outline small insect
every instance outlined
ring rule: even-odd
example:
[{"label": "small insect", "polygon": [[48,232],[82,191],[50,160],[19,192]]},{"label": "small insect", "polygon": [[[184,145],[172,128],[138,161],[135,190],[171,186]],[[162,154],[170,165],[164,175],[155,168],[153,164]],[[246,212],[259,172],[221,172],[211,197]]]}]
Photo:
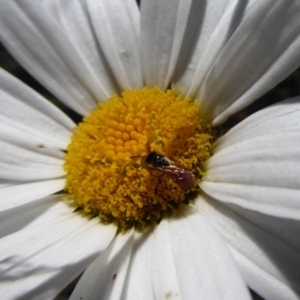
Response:
[{"label": "small insect", "polygon": [[152,151],[150,153],[149,144],[148,146],[149,154],[145,156],[134,156],[130,158],[145,157],[145,162],[147,166],[150,170],[156,170],[162,172],[162,175],[166,174],[171,177],[174,182],[185,192],[195,189],[195,177],[193,173],[189,170],[181,166],[175,164],[175,163],[165,156],[157,153],[158,152]]}]

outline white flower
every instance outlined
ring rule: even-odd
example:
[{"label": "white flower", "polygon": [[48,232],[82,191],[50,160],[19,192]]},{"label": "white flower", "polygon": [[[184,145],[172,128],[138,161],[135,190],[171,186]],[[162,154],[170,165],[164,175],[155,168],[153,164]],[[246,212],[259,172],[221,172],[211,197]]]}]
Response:
[{"label": "white flower", "polygon": [[[133,230],[124,235],[117,234],[115,225],[102,225],[97,218],[90,220],[73,212],[57,193],[64,188],[63,151],[67,146],[75,124],[64,114],[36,93],[2,70],[0,76],[0,211],[0,290],[2,299],[52,299],[67,285],[85,270],[70,299],[249,299],[246,285],[267,299],[299,299],[300,295],[300,151],[300,98],[294,98],[265,109],[242,122],[217,141],[215,154],[207,162],[207,173],[200,185],[203,192],[198,197],[195,204],[164,219],[153,229],[144,234]],[[169,86],[182,87],[184,93],[196,97],[213,125],[219,125],[234,113],[248,105],[283,79],[300,65],[300,1],[237,1],[143,0],[140,11],[133,0],[111,1],[91,0],[64,1],[0,0],[0,37],[4,44],[20,63],[61,101],[82,115],[87,115],[99,101],[104,101],[112,94],[127,89],[158,85],[164,90]]]}]

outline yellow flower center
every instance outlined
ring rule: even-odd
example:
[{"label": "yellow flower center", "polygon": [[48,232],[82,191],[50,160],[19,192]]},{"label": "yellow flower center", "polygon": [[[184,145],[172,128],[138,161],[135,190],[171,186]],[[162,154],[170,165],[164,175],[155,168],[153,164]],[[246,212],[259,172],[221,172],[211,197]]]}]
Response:
[{"label": "yellow flower center", "polygon": [[76,128],[65,157],[66,183],[67,198],[73,200],[75,206],[83,208],[85,212],[99,215],[101,219],[105,221],[116,219],[123,226],[137,222],[144,223],[150,220],[160,220],[164,211],[178,206],[178,203],[185,201],[187,194],[197,188],[197,182],[201,177],[202,173],[201,166],[210,155],[212,137],[210,131],[210,127],[203,121],[196,101],[189,98],[183,98],[180,91],[169,90],[165,92],[157,87],[152,89],[144,88],[137,90],[128,90],[122,93],[122,97],[112,96],[106,103],[100,103],[96,109]]}]

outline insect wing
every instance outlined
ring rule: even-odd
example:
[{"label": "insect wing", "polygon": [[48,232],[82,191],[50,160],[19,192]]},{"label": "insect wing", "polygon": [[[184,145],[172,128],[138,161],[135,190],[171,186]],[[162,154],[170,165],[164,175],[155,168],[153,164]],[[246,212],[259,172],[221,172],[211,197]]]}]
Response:
[{"label": "insect wing", "polygon": [[169,175],[175,183],[179,185],[182,190],[186,192],[195,188],[195,184],[194,175],[191,171],[182,167],[179,167],[175,165],[164,167],[159,169]]}]

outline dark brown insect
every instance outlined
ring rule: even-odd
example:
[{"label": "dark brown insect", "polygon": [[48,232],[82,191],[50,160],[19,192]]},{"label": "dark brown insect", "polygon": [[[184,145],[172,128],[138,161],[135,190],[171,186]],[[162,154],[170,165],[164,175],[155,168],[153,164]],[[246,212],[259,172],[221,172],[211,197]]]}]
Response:
[{"label": "dark brown insect", "polygon": [[[151,170],[161,171],[162,175],[166,174],[171,177],[174,182],[185,192],[195,189],[195,178],[193,173],[189,170],[181,166],[177,165],[167,157],[163,155],[161,155],[154,151],[149,152],[149,154],[145,156],[145,162],[148,168]],[[142,157],[142,156],[135,156],[131,158]]]}]

